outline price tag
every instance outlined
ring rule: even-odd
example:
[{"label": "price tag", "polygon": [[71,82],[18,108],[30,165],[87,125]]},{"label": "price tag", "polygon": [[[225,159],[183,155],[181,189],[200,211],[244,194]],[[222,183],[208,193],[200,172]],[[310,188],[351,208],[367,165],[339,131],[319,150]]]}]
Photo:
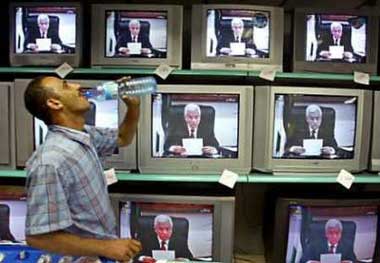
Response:
[{"label": "price tag", "polygon": [[343,169],[342,169],[338,175],[336,181],[345,187],[345,188],[350,189],[352,185],[355,180],[355,177],[349,172]]},{"label": "price tag", "polygon": [[356,72],[355,70],[354,75],[354,82],[357,83],[365,85],[369,85],[370,79],[370,75],[366,73],[360,72]]},{"label": "price tag", "polygon": [[66,62],[64,63],[57,68],[55,70],[56,74],[61,78],[63,79],[64,78],[75,69],[73,68]]},{"label": "price tag", "polygon": [[222,171],[222,173],[219,180],[219,183],[224,185],[230,188],[234,188],[234,186],[237,181],[239,177],[239,175],[233,172],[226,169]]},{"label": "price tag", "polygon": [[116,183],[118,180],[116,176],[115,170],[116,169],[112,168],[108,170],[103,171],[105,172],[104,173],[106,179],[107,185],[110,185]]},{"label": "price tag", "polygon": [[259,75],[259,77],[266,80],[271,81],[273,82],[275,78],[276,74],[276,70],[273,66],[272,68],[268,68],[261,71]]},{"label": "price tag", "polygon": [[174,69],[175,68],[168,66],[170,65],[165,64],[161,64],[161,65],[157,67],[154,73],[160,77],[165,80],[171,73]]}]

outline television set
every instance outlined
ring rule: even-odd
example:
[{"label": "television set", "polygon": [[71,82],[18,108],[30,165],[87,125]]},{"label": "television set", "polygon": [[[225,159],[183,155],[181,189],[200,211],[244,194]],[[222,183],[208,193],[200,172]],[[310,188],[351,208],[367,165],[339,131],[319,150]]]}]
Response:
[{"label": "television set", "polygon": [[375,91],[374,94],[374,100],[373,121],[372,130],[371,143],[372,141],[371,148],[371,157],[369,169],[372,171],[376,171],[380,172],[380,138],[378,138],[380,133],[380,91]]},{"label": "television set", "polygon": [[255,169],[276,174],[295,174],[300,173],[326,175],[338,172],[343,169],[353,172],[357,172],[367,168],[368,161],[372,114],[372,92],[367,90],[307,87],[271,86],[256,86],[255,91],[255,116],[253,165]]},{"label": "television set", "polygon": [[13,83],[9,82],[0,82],[0,124],[2,128],[0,130],[0,145],[2,145],[0,152],[0,169],[4,169],[15,168],[15,149],[14,112],[13,102],[11,99],[13,91]]},{"label": "television set", "polygon": [[94,67],[103,66],[153,67],[165,64],[180,69],[182,66],[182,27],[183,13],[182,6],[172,5],[147,5],[125,4],[94,4],[92,7],[92,24],[97,26],[92,27],[91,65]]},{"label": "television set", "polygon": [[273,262],[299,263],[314,260],[322,262],[340,262],[346,260],[350,260],[347,262],[378,262],[379,258],[379,217],[380,199],[347,199],[342,198],[336,199],[322,199],[280,198],[277,202],[275,213],[275,219],[273,241],[273,249],[267,251],[269,256]]},{"label": "television set", "polygon": [[359,71],[373,74],[377,74],[378,40],[378,30],[379,24],[378,15],[371,11],[350,10],[338,9],[296,9],[294,19],[294,63],[293,67],[295,72],[300,71],[328,72],[333,73],[351,73],[354,71]]},{"label": "television set", "polygon": [[[13,97],[15,108],[16,145],[16,165],[19,167],[24,167],[26,162],[33,152],[44,140],[47,130],[47,126],[40,120],[32,116],[27,110],[24,105],[24,93],[31,79],[16,79],[14,83],[14,97]],[[90,109],[86,114],[86,124],[102,127],[117,128],[118,123],[122,121],[127,109],[125,103],[118,99],[105,100],[103,101],[94,100],[90,98]],[[136,169],[137,160],[136,140],[134,139],[131,145],[123,148],[118,148],[113,155],[106,159],[104,165],[108,168],[114,168],[124,170],[129,170]],[[79,84],[83,87],[95,87],[105,81],[99,80],[66,80]]]},{"label": "television set", "polygon": [[10,27],[9,32],[10,64],[13,66],[58,66],[65,62],[73,66],[79,66],[82,58],[82,9],[80,4],[75,2],[16,2],[10,4],[9,15],[10,13]]},{"label": "television set", "polygon": [[215,174],[220,173],[226,168],[238,173],[248,173],[251,168],[253,106],[253,86],[182,85],[159,85],[156,93],[142,99],[142,111],[139,126],[138,149],[138,167],[142,173],[166,173],[185,174],[189,173],[208,174]]},{"label": "television set", "polygon": [[[143,256],[152,256],[158,259],[171,259],[183,257],[196,261],[233,262],[234,218],[234,197],[196,196],[160,195],[130,194],[111,194],[111,201],[119,222],[119,233],[121,238],[134,238],[140,240],[144,249],[135,259],[134,263]],[[155,222],[165,222],[165,218],[170,217],[172,222],[171,235],[167,236],[162,235],[158,232],[160,228]],[[157,253],[156,248],[158,244],[157,236],[163,239],[169,238],[169,245],[164,257],[160,258],[160,252]],[[159,214],[161,219],[156,218]],[[164,215],[164,220],[162,220],[162,215]],[[187,253],[183,252],[185,249]]]},{"label": "television set", "polygon": [[284,19],[284,13],[282,8],[276,7],[248,5],[232,5],[211,4],[207,5],[193,5],[192,10],[192,24],[191,69],[215,69],[248,70],[261,70],[267,68],[273,68],[278,71],[282,71]]},{"label": "television set", "polygon": [[27,210],[26,201],[26,195],[23,188],[11,186],[2,186],[0,196],[0,244],[11,243],[25,243],[25,230],[26,208]]}]

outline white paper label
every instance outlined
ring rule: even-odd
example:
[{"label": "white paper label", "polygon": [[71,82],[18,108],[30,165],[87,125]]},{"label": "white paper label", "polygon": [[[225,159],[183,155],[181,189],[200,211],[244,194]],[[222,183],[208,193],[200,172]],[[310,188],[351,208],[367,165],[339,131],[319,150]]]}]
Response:
[{"label": "white paper label", "polygon": [[37,38],[36,40],[36,44],[38,47],[38,51],[50,51],[51,49],[51,39],[49,38]]},{"label": "white paper label", "polygon": [[235,42],[231,42],[230,45],[231,52],[230,55],[243,56],[245,55],[246,49],[246,44],[244,43]]},{"label": "white paper label", "polygon": [[320,259],[320,263],[341,263],[341,255],[340,253],[336,253],[334,254],[321,254]]},{"label": "white paper label", "polygon": [[357,83],[365,85],[369,85],[370,79],[370,75],[366,73],[360,72],[356,72],[355,70],[354,75],[354,82]]},{"label": "white paper label", "polygon": [[226,169],[224,169],[219,180],[219,183],[224,185],[230,188],[234,188],[234,186],[237,181],[239,177],[239,175],[233,172]]},{"label": "white paper label", "polygon": [[68,74],[74,70],[69,64],[65,62],[66,63],[64,63],[57,68],[55,70],[56,74],[61,78],[65,78]]},{"label": "white paper label", "polygon": [[345,188],[350,189],[355,179],[355,177],[349,172],[343,169],[342,169],[337,177],[336,181],[345,187]]},{"label": "white paper label", "polygon": [[103,171],[106,178],[107,185],[110,185],[116,183],[118,180],[116,176],[115,170],[116,169],[112,168],[108,170]]},{"label": "white paper label", "polygon": [[343,59],[344,47],[342,46],[329,46],[329,50],[330,54],[331,54],[329,58],[332,59]]},{"label": "white paper label", "polygon": [[174,69],[175,68],[168,66],[170,65],[164,64],[159,64],[161,65],[157,67],[154,73],[163,79],[166,79],[171,73]]},{"label": "white paper label", "polygon": [[129,52],[130,55],[140,55],[141,53],[142,46],[141,42],[128,42],[127,45]]},{"label": "white paper label", "polygon": [[276,74],[276,69],[274,68],[266,68],[268,69],[264,69],[260,72],[259,77],[266,80],[270,81],[274,81]]},{"label": "white paper label", "polygon": [[305,149],[305,153],[304,151],[303,155],[308,156],[317,156],[321,155],[321,151],[323,144],[323,140],[321,139],[304,139],[303,142],[303,148]]},{"label": "white paper label", "polygon": [[175,251],[173,250],[152,250],[152,255],[154,259],[159,260],[174,260],[175,258]]}]

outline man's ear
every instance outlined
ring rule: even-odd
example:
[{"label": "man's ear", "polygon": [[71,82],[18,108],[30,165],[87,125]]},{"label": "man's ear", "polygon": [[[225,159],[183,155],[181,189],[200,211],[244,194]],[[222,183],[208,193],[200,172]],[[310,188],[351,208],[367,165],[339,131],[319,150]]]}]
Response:
[{"label": "man's ear", "polygon": [[63,105],[60,100],[53,98],[49,98],[46,102],[47,106],[51,109],[54,110],[59,110],[63,108]]}]

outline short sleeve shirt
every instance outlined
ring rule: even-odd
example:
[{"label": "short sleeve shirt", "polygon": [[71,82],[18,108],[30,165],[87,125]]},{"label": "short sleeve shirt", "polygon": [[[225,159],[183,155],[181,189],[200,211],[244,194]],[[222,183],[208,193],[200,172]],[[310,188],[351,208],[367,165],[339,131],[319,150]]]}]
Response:
[{"label": "short sleeve shirt", "polygon": [[116,228],[116,221],[109,197],[106,183],[100,158],[112,154],[117,144],[118,133],[117,129],[101,128],[86,125],[84,131],[75,130],[60,126],[52,125],[49,129],[45,141],[33,154],[27,163],[27,179],[26,186],[28,195],[27,202],[26,235],[37,235],[62,230],[85,237],[104,239],[112,239],[117,237]]}]

